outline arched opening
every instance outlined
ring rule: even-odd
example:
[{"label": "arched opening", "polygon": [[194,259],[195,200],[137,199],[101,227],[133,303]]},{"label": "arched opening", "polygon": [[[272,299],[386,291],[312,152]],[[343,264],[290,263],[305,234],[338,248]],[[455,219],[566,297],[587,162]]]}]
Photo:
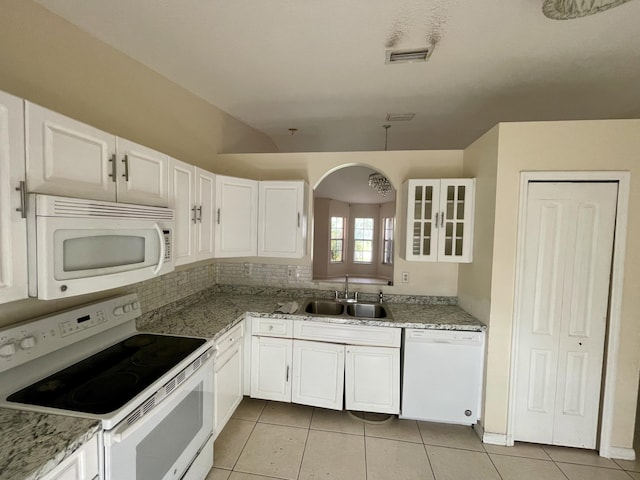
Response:
[{"label": "arched opening", "polygon": [[343,282],[347,274],[351,283],[392,284],[395,238],[396,191],[383,174],[368,166],[360,165],[348,165],[337,169],[325,176],[314,189],[314,235],[313,280]]}]

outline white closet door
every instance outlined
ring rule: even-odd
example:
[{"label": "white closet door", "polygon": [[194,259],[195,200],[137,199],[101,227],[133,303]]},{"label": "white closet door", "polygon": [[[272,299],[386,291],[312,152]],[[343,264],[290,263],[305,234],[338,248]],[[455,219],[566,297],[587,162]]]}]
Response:
[{"label": "white closet door", "polygon": [[600,399],[601,382],[617,194],[617,183],[570,183],[530,183],[525,232],[524,271],[520,318],[516,391],[515,440],[595,449]]}]

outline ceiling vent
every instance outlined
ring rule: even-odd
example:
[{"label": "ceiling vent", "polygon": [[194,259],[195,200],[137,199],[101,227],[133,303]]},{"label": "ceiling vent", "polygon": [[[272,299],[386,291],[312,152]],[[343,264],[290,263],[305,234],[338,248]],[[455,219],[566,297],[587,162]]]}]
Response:
[{"label": "ceiling vent", "polygon": [[425,62],[431,56],[433,49],[432,47],[424,47],[426,48],[407,50],[387,50],[385,56],[385,64],[402,63]]},{"label": "ceiling vent", "polygon": [[412,120],[415,116],[415,113],[388,113],[386,117],[386,121],[408,121]]}]

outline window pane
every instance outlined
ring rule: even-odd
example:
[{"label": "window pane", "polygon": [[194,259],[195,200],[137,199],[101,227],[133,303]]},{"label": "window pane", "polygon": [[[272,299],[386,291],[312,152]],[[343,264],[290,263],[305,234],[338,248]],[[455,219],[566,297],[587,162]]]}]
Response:
[{"label": "window pane", "polygon": [[343,261],[344,243],[344,229],[345,219],[342,217],[331,217],[330,222],[331,229],[330,234],[330,254],[331,262],[335,263]]},{"label": "window pane", "polygon": [[354,218],[354,262],[372,263],[372,259],[374,231],[374,218]]}]

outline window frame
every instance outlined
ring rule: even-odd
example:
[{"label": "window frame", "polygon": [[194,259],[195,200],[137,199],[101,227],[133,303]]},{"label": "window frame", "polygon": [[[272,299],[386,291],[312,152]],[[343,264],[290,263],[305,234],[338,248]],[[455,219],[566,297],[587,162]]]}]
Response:
[{"label": "window frame", "polygon": [[[344,263],[345,253],[345,235],[346,231],[345,227],[346,223],[346,218],[341,216],[330,216],[329,227],[329,264],[335,264]],[[341,231],[342,229],[342,237],[333,237],[334,228],[333,223],[333,219],[340,219],[342,222]],[[334,250],[333,248],[334,242],[340,242],[341,247],[339,260],[334,260]]]},{"label": "window frame", "polygon": [[[375,236],[375,218],[371,217],[354,217],[353,228],[353,249],[352,262],[356,264],[373,264],[374,260]],[[371,220],[371,227],[357,227],[356,224],[360,220]],[[356,255],[360,253],[369,253],[370,257],[370,260],[360,260],[356,259]],[[370,231],[371,238],[360,238],[358,235],[358,230],[363,231]],[[356,246],[358,242],[362,242],[364,244],[368,243],[371,246],[366,250],[358,250]]]}]

